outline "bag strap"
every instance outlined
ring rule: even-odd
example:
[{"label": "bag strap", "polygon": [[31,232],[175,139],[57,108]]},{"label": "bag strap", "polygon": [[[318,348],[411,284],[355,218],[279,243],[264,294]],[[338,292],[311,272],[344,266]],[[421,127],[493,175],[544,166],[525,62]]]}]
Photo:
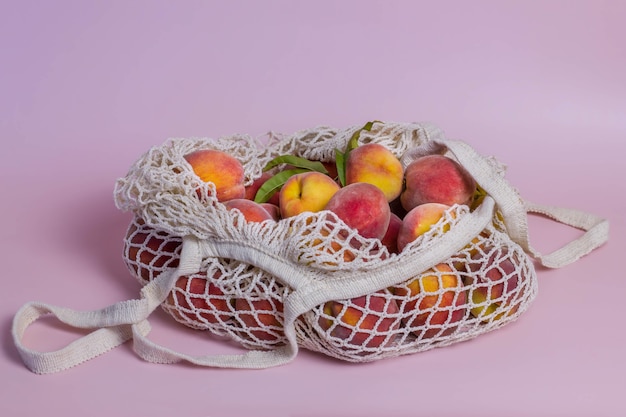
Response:
[{"label": "bag strap", "polygon": [[609,221],[603,218],[581,211],[565,208],[541,205],[524,201],[525,211],[546,216],[560,223],[585,231],[583,235],[569,242],[563,246],[548,254],[543,255],[528,245],[528,251],[544,266],[551,268],[559,268],[574,262],[585,255],[607,242],[609,237]]},{"label": "bag strap", "polygon": [[[493,197],[504,218],[504,223],[511,238],[544,266],[552,268],[560,268],[577,260],[608,241],[609,233],[609,220],[585,212],[564,208],[545,206],[531,203],[522,199],[517,192],[494,167],[493,163],[480,155],[466,143],[458,141],[435,139],[435,143],[445,147],[452,152],[457,159],[469,172],[489,195]],[[549,254],[543,255],[531,246],[529,236],[527,218],[529,213],[535,213],[544,215],[560,223],[583,230],[586,233]]]}]

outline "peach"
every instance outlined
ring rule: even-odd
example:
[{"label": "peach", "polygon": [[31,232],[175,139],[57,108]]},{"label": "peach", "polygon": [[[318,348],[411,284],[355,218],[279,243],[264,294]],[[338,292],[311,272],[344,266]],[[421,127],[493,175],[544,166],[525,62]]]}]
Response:
[{"label": "peach", "polygon": [[223,151],[208,149],[203,149],[192,152],[184,156],[185,160],[190,164],[195,174],[204,182],[210,182],[214,184],[218,201],[226,201],[232,199],[245,197],[244,174],[244,168],[240,161],[231,155]]},{"label": "peach", "polygon": [[402,251],[407,245],[415,240],[420,236],[427,232],[443,217],[445,213],[450,207],[446,205],[437,203],[426,203],[415,207],[409,211],[403,219],[398,234],[397,246],[399,251]]},{"label": "peach", "polygon": [[[210,279],[207,279],[206,273],[199,273],[191,276],[182,276],[175,282],[175,288],[171,291],[166,300],[167,304],[175,308],[170,312],[180,318],[185,322],[190,322],[191,327],[203,327],[204,322],[213,323],[226,323],[232,318],[233,312],[231,301]],[[211,279],[218,279],[222,276],[218,271]]]},{"label": "peach", "polygon": [[368,183],[354,183],[341,188],[335,193],[326,205],[325,209],[333,212],[350,227],[356,230],[362,236],[366,238],[375,238],[382,239],[388,228],[391,215],[390,207],[384,194],[378,187]]},{"label": "peach", "polygon": [[386,289],[377,292],[347,300],[326,302],[323,306],[323,311],[318,320],[319,325],[330,337],[340,339],[349,345],[359,347],[364,346],[370,348],[374,348],[382,346],[387,346],[392,343],[396,335],[394,331],[399,328],[398,316],[399,310],[395,301],[388,295]]},{"label": "peach", "polygon": [[405,284],[393,287],[393,291],[395,295],[405,298],[404,303],[398,302],[403,314],[403,324],[412,330],[415,335],[425,338],[429,338],[451,334],[458,327],[458,323],[464,318],[467,312],[467,297],[460,279],[450,266],[442,263],[416,278],[409,281]]},{"label": "peach", "polygon": [[390,216],[390,221],[387,230],[385,234],[381,240],[383,244],[388,250],[390,254],[395,254],[399,253],[397,242],[400,229],[402,225],[402,220],[399,216],[392,212]]},{"label": "peach", "polygon": [[270,214],[271,218],[277,221],[280,219],[280,209],[278,205],[271,203],[260,203],[261,206]]},{"label": "peach", "polygon": [[124,261],[130,272],[144,284],[153,279],[167,268],[174,268],[178,266],[182,244],[182,239],[166,232],[149,226],[140,218],[135,218],[129,227],[124,240]]},{"label": "peach", "polygon": [[272,216],[268,210],[260,204],[250,200],[244,199],[234,199],[223,202],[228,210],[237,210],[242,213],[246,221],[251,222],[261,222],[267,220],[273,220]]},{"label": "peach", "polygon": [[[275,175],[269,172],[264,172],[261,176],[256,179],[249,185],[245,187],[245,193],[244,198],[251,200],[255,200],[255,196],[262,185],[268,180]],[[279,193],[275,193],[269,198],[268,203],[279,205]]]},{"label": "peach", "polygon": [[346,185],[361,182],[369,183],[379,188],[384,194],[388,202],[390,202],[399,196],[402,190],[404,170],[402,165],[398,158],[388,149],[381,144],[373,143],[367,143],[352,150],[348,155],[346,162]]},{"label": "peach", "polygon": [[465,279],[465,284],[469,286],[469,298],[472,304],[471,314],[482,321],[498,320],[504,317],[514,314],[519,309],[519,304],[514,304],[520,296],[519,288],[520,278],[517,268],[519,261],[516,254],[510,253],[508,249],[498,249],[492,248],[491,253],[479,251],[472,256],[472,261],[467,264],[468,274]]},{"label": "peach", "polygon": [[333,179],[326,175],[315,171],[311,171],[294,175],[285,182],[279,192],[279,204],[281,216],[283,218],[294,216],[304,212],[318,212],[324,209],[332,196],[341,188]]},{"label": "peach", "polygon": [[405,169],[405,189],[400,196],[403,207],[408,211],[419,205],[426,203],[439,203],[448,205],[461,204],[470,205],[476,188],[476,182],[466,169],[457,162],[443,155],[436,154],[421,157],[410,163]]},{"label": "peach", "polygon": [[235,303],[236,314],[243,326],[244,333],[243,336],[253,341],[268,342],[278,342],[282,340],[284,336],[282,315],[283,313],[283,304],[278,300],[271,298],[264,299],[242,298],[238,298]]}]

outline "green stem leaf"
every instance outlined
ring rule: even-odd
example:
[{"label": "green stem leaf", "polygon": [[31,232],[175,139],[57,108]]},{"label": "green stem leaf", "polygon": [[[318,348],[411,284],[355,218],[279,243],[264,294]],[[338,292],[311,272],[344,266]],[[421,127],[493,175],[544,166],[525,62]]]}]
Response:
[{"label": "green stem leaf", "polygon": [[335,151],[336,161],[336,165],[339,179],[342,186],[345,186],[346,174],[346,165],[348,158],[350,152],[355,149],[359,146],[359,140],[360,136],[363,131],[370,131],[375,123],[383,123],[379,121],[370,121],[365,124],[362,128],[355,131],[348,142],[345,150],[342,152],[336,149]]},{"label": "green stem leaf", "polygon": [[264,203],[268,201],[284,184],[290,177],[297,174],[306,172],[310,172],[310,170],[302,168],[296,168],[294,169],[286,170],[278,173],[266,181],[262,185],[258,190],[255,196],[254,201],[258,203]]},{"label": "green stem leaf", "polygon": [[307,159],[293,155],[282,155],[273,159],[267,163],[263,170],[263,171],[267,171],[277,166],[282,164],[286,164],[291,165],[297,168],[305,169],[311,171],[315,171],[320,172],[324,174],[328,174],[328,172],[322,163],[318,161],[311,161]]}]

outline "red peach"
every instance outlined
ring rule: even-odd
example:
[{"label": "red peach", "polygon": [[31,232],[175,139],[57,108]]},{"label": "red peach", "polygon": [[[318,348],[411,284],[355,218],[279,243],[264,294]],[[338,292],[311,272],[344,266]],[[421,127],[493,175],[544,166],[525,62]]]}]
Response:
[{"label": "red peach", "polygon": [[166,303],[172,307],[171,312],[188,323],[193,327],[203,328],[205,321],[209,323],[223,323],[227,322],[232,318],[233,310],[229,298],[225,297],[221,289],[215,285],[212,280],[220,279],[221,275],[218,271],[211,279],[207,279],[206,273],[200,273],[189,276],[182,276],[176,282],[175,287],[168,296]]},{"label": "red peach", "polygon": [[234,199],[223,202],[228,210],[237,210],[242,213],[246,221],[251,222],[261,222],[267,220],[273,220],[272,215],[260,204],[250,200],[244,199]]},{"label": "red peach", "polygon": [[396,315],[399,311],[396,302],[390,297],[385,295],[387,290],[382,290],[371,294],[354,298],[349,300],[335,301],[330,301],[324,304],[322,313],[317,322],[324,331],[330,331],[329,336],[347,341],[346,343],[357,347],[364,346],[370,348],[389,345],[396,337],[395,330],[399,328],[399,322]]},{"label": "red peach", "polygon": [[282,340],[284,336],[282,315],[283,311],[283,303],[275,299],[258,299],[238,298],[235,303],[235,307],[237,311],[237,316],[243,324],[244,333],[243,336],[253,341],[270,342],[277,342]]},{"label": "red peach", "polygon": [[280,208],[276,204],[270,203],[261,203],[260,205],[270,214],[271,218],[277,221],[280,219]]},{"label": "red peach", "polygon": [[428,155],[417,159],[409,164],[405,171],[405,189],[401,195],[401,201],[404,208],[408,211],[419,205],[427,203],[439,203],[448,205],[461,204],[470,205],[476,188],[476,182],[466,169],[457,162],[443,155]]},{"label": "red peach", "polygon": [[387,248],[390,254],[399,253],[398,246],[397,242],[400,229],[402,225],[403,221],[399,216],[392,212],[390,216],[390,221],[386,232],[381,241]]},{"label": "red peach", "polygon": [[165,231],[159,230],[145,224],[142,219],[136,218],[131,224],[128,229],[124,241],[124,254],[123,259],[130,272],[137,278],[145,284],[153,279],[167,268],[174,268],[178,266],[182,244],[182,238],[171,235]]},{"label": "red peach", "polygon": [[326,206],[325,209],[333,212],[350,227],[356,230],[362,236],[366,238],[375,238],[382,239],[386,232],[390,221],[391,213],[389,205],[383,192],[377,187],[368,183],[353,183],[342,188],[333,195]]},{"label": "red peach", "polygon": [[[253,181],[253,183],[245,187],[245,193],[244,198],[250,200],[254,200],[257,193],[261,186],[268,180],[275,175],[269,172],[264,172],[260,177]],[[270,198],[267,203],[278,205],[279,203],[279,192],[275,192]]]}]

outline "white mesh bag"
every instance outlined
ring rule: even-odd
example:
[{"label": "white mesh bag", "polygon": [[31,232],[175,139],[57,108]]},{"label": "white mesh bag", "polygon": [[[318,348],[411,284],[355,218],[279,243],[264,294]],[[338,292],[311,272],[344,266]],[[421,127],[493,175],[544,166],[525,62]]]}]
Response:
[{"label": "white mesh bag", "polygon": [[[340,129],[321,127],[273,138],[263,147],[243,134],[219,139],[172,139],[146,152],[116,184],[114,195],[118,208],[134,213],[124,240],[123,259],[132,275],[144,285],[139,298],[94,311],[81,312],[37,302],[26,303],[14,317],[13,339],[27,367],[37,373],[58,372],[99,355],[132,338],[134,351],[143,359],[159,363],[189,362],[209,367],[264,368],[288,363],[303,348],[349,362],[365,362],[424,351],[468,340],[512,322],[528,308],[538,292],[533,259],[548,267],[558,267],[571,263],[608,240],[608,221],[574,210],[534,205],[524,201],[505,179],[503,166],[493,159],[480,156],[466,143],[446,139],[441,131],[431,124],[378,122],[360,132],[359,143],[378,142],[392,151],[405,166],[419,156],[438,153],[451,157],[464,166],[487,195],[474,207],[455,205],[427,232],[398,254],[389,252],[380,240],[363,238],[331,212],[304,213],[277,221],[247,223],[240,212],[227,210],[215,197],[214,185],[200,181],[183,156],[197,149],[219,149],[242,161],[248,185],[260,176],[265,165],[276,156],[290,154],[314,160],[333,161],[335,149],[342,149],[359,127]],[[156,344],[149,340],[149,315],[159,306],[181,324],[231,339],[248,350],[244,354],[192,356]],[[57,352],[36,352],[21,343],[25,330],[35,319],[50,313],[71,326],[96,330]],[[585,231],[581,237],[543,257],[528,244],[527,213],[536,212]]]}]

